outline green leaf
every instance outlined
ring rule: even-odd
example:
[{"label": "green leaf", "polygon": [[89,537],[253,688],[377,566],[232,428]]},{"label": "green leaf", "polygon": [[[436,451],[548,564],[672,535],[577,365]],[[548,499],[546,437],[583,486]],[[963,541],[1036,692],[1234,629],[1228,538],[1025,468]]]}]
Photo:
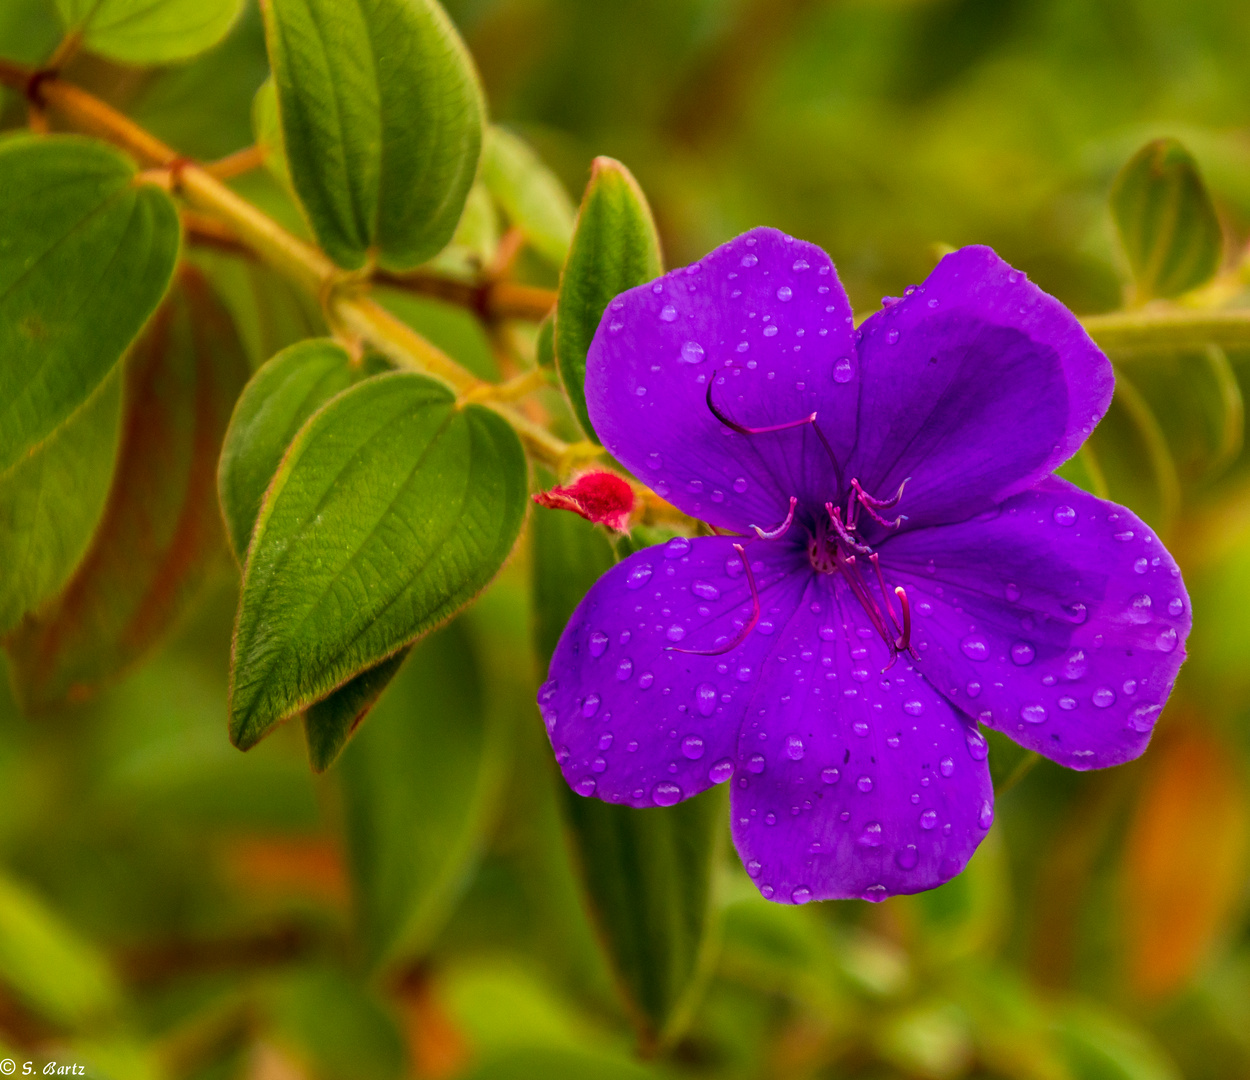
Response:
[{"label": "green leaf", "polygon": [[1218,218],[1193,156],[1176,139],[1157,139],[1145,145],[1118,173],[1111,192],[1111,209],[1137,285],[1137,298],[1143,301],[1155,297],[1175,297],[1207,282],[1217,270],[1222,256],[1222,235]]},{"label": "green leaf", "polygon": [[388,966],[417,957],[430,944],[467,879],[467,867],[477,856],[502,783],[509,724],[506,711],[490,701],[479,657],[480,649],[464,620],[458,620],[421,641],[364,729],[344,754],[341,767],[349,851],[363,938],[373,966]]},{"label": "green leaf", "polygon": [[359,380],[363,373],[353,365],[347,351],[329,338],[302,341],[281,351],[256,372],[237,401],[224,441],[218,472],[218,490],[227,533],[237,560],[242,564],[265,493],[295,435],[311,415],[333,397]]},{"label": "green leaf", "polygon": [[4,223],[0,235],[0,475],[4,474],[69,418],[100,385],[160,301],[168,285],[178,253],[180,230],[176,209],[166,192],[136,181],[134,168],[123,156],[100,143],[72,136],[34,137],[22,135],[0,141],[0,191],[4,191]]},{"label": "green leaf", "polygon": [[253,134],[255,143],[262,152],[265,166],[287,191],[293,192],[294,188],[287,160],[279,113],[276,87],[271,75],[258,89],[253,100],[252,117]]},{"label": "green leaf", "polygon": [[600,1053],[568,1049],[532,1047],[520,1048],[492,1056],[466,1075],[466,1080],[585,1080],[592,1077],[596,1080],[655,1080],[660,1075],[653,1070],[622,1057],[615,1057]]},{"label": "green leaf", "polygon": [[0,606],[0,636],[14,627],[23,615],[60,590],[83,555],[105,504],[116,457],[121,403],[121,375],[116,369],[85,405],[48,439],[0,480]]},{"label": "green leaf", "polygon": [[597,441],[586,407],[584,388],[587,352],[609,302],[619,293],[657,277],[663,271],[659,242],[651,212],[643,193],[626,167],[610,158],[596,158],[577,218],[575,231],[561,277],[555,314],[554,347],[558,370],[573,409],[586,435]]},{"label": "green leaf", "polygon": [[536,365],[542,368],[555,369],[554,338],[554,319],[553,314],[548,314],[539,325],[536,337],[535,345]]},{"label": "green leaf", "polygon": [[482,162],[482,181],[506,213],[511,224],[519,229],[531,246],[557,267],[565,262],[573,233],[575,209],[564,187],[525,141],[504,129],[492,126],[487,135]]},{"label": "green leaf", "polygon": [[82,0],[56,0],[59,13],[69,33],[80,34],[85,48],[111,59],[133,64],[159,64],[186,59],[206,50],[224,38],[242,8],[242,0]]},{"label": "green leaf", "polygon": [[231,410],[247,376],[247,363],[229,316],[197,270],[183,269],[169,297],[126,360],[122,437],[109,500],[88,552],[64,591],[50,607],[24,623],[6,644],[11,656],[15,691],[28,710],[41,711],[85,697],[143,656],[181,616],[224,546],[215,489],[216,465]]},{"label": "green leaf", "polygon": [[494,576],[516,541],[526,504],[526,464],[518,438],[502,417],[481,406],[458,407],[449,390],[425,376],[396,372],[369,379],[340,394],[309,420],[297,436],[266,495],[248,555],[236,628],[231,686],[230,733],[235,745],[248,749],[278,721],[301,710],[452,616]]},{"label": "green leaf", "polygon": [[120,988],[105,959],[69,927],[36,896],[6,876],[0,875],[0,986],[13,992],[26,1006],[60,1026],[72,1028],[114,1011],[120,1002]]},{"label": "green leaf", "polygon": [[351,736],[376,703],[407,658],[410,648],[405,646],[393,656],[355,677],[322,700],[311,705],[305,713],[304,723],[310,763],[315,772],[324,772],[337,758]]},{"label": "green leaf", "polygon": [[291,180],[322,248],[340,265],[354,269],[363,266],[372,251],[383,266],[408,269],[438,253],[453,236],[476,172],[481,146],[484,104],[472,62],[449,19],[434,0],[266,0],[265,23]]},{"label": "green leaf", "polygon": [[[671,808],[641,810],[576,796],[560,779],[559,783],[575,856],[581,872],[587,902],[643,1045],[668,1044],[681,1032],[701,994],[719,940],[711,883],[728,817],[724,792],[720,787]],[[585,520],[566,512],[538,509],[533,517],[535,630],[536,648],[545,666],[564,626],[587,589],[612,565],[611,549],[603,535]]]},{"label": "green leaf", "polygon": [[1074,1005],[1063,1010],[1059,1020],[1058,1028],[1069,1070],[1074,1080],[1180,1080],[1180,1072],[1155,1043],[1146,1031],[1134,1028],[1108,1012],[1092,1006]]}]

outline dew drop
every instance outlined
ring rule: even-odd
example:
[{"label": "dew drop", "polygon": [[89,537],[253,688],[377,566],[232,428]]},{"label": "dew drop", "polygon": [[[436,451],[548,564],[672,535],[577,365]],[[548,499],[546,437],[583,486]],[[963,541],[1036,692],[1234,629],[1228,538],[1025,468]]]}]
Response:
[{"label": "dew drop", "polygon": [[1071,507],[1066,505],[1062,505],[1055,508],[1052,513],[1053,520],[1058,525],[1062,527],[1070,527],[1075,523],[1077,516],[1077,512]]},{"label": "dew drop", "polygon": [[734,769],[734,765],[731,759],[725,758],[713,764],[709,770],[708,776],[711,783],[718,784],[725,782],[732,776]]},{"label": "dew drop", "polygon": [[753,774],[761,774],[765,769],[766,762],[763,754],[754,754],[747,760],[747,770]]},{"label": "dew drop", "polygon": [[1140,625],[1149,622],[1151,617],[1152,599],[1148,594],[1143,593],[1135,596],[1131,599],[1128,611],[1129,618],[1132,622]]},{"label": "dew drop", "polygon": [[589,651],[592,657],[598,658],[607,650],[609,642],[608,636],[600,631],[594,631],[590,634],[589,641]]},{"label": "dew drop", "polygon": [[1143,705],[1138,707],[1130,714],[1129,725],[1132,729],[1138,732],[1147,732],[1151,730],[1155,720],[1161,711],[1162,705]]},{"label": "dew drop", "polygon": [[591,693],[586,696],[583,702],[581,709],[581,713],[584,718],[592,718],[598,711],[601,700],[599,694]]},{"label": "dew drop", "polygon": [[812,892],[807,886],[798,886],[791,892],[791,899],[793,903],[800,905],[808,903],[812,898]]},{"label": "dew drop", "polygon": [[858,840],[859,846],[874,848],[881,846],[883,838],[882,833],[883,831],[880,823],[874,821],[866,824]]},{"label": "dew drop", "polygon": [[1018,586],[1013,583],[1007,583],[1004,589],[1005,597],[1008,601],[1013,603],[1019,600],[1021,595],[1021,591]]},{"label": "dew drop", "polygon": [[919,700],[911,700],[904,703],[902,707],[904,712],[911,716],[918,716],[922,714],[924,710],[923,702]]},{"label": "dew drop", "polygon": [[689,551],[691,546],[690,542],[687,538],[678,536],[671,539],[664,546],[663,553],[666,559],[674,559],[682,557]]},{"label": "dew drop", "polygon": [[625,658],[620,661],[616,670],[616,679],[621,682],[628,681],[632,674],[633,664],[631,658]]},{"label": "dew drop", "polygon": [[892,345],[896,344],[899,339],[899,331],[892,329],[886,333],[886,340],[887,344]]},{"label": "dew drop", "polygon": [[955,764],[952,758],[948,757],[941,760],[939,770],[942,776],[948,778],[952,776],[955,770]]},{"label": "dew drop", "polygon": [[598,743],[598,748],[602,751],[606,751],[610,749],[614,740],[614,736],[611,732],[607,732],[600,736]]},{"label": "dew drop", "polygon": [[752,672],[751,666],[743,665],[738,668],[735,676],[739,682],[746,682],[750,680]]},{"label": "dew drop", "polygon": [[1116,541],[1123,542],[1127,542],[1133,540],[1135,533],[1131,530],[1125,530],[1113,534]]},{"label": "dew drop", "polygon": [[681,787],[674,783],[668,782],[661,782],[656,784],[652,790],[652,800],[657,806],[666,807],[674,805],[682,799],[683,793]]},{"label": "dew drop", "polygon": [[685,628],[678,624],[674,623],[667,628],[666,635],[668,640],[674,642],[678,642],[684,639],[686,632]]},{"label": "dew drop", "polygon": [[969,635],[962,640],[960,644],[961,649],[969,659],[979,662],[986,660],[989,655],[989,647],[987,642],[982,638],[976,635]]},{"label": "dew drop", "polygon": [[1087,671],[1088,662],[1083,650],[1077,649],[1069,653],[1065,660],[1064,667],[1062,673],[1067,680],[1074,681],[1083,677]]},{"label": "dew drop", "polygon": [[785,751],[787,757],[792,760],[797,761],[802,759],[804,755],[804,745],[801,738],[797,735],[791,735],[787,736]]},{"label": "dew drop", "polygon": [[654,674],[648,671],[643,673],[639,678],[638,682],[641,689],[646,690],[654,683]]},{"label": "dew drop", "polygon": [[938,820],[938,815],[935,809],[928,809],[920,815],[919,823],[924,830],[931,830],[936,827]]},{"label": "dew drop", "polygon": [[882,884],[876,884],[867,887],[861,895],[861,899],[870,902],[878,903],[887,898],[888,894],[886,887]]},{"label": "dew drop", "polygon": [[776,336],[779,331],[777,325],[767,325],[763,331],[763,336],[770,338]]},{"label": "dew drop", "polygon": [[1088,617],[1088,611],[1086,607],[1083,603],[1077,601],[1062,606],[1063,610],[1071,622],[1078,625],[1083,624]]},{"label": "dew drop", "polygon": [[852,729],[857,736],[862,738],[868,736],[870,729],[866,721],[858,720],[853,723]]},{"label": "dew drop", "polygon": [[792,263],[792,271],[799,272],[809,269],[809,265],[808,262],[801,258]]},{"label": "dew drop", "polygon": [[1126,695],[1131,696],[1135,694],[1138,688],[1138,684],[1136,680],[1130,679],[1123,682],[1122,689]]},{"label": "dew drop", "polygon": [[766,899],[771,899],[775,894],[774,887],[768,884],[765,884],[760,887],[760,894]]},{"label": "dew drop", "polygon": [[1170,600],[1167,607],[1168,613],[1173,616],[1178,616],[1183,612],[1184,606],[1183,602],[1179,596]]},{"label": "dew drop", "polygon": [[984,830],[989,829],[993,821],[994,814],[992,805],[989,800],[984,800],[978,816],[978,825]]},{"label": "dew drop", "polygon": [[758,860],[752,859],[746,863],[746,869],[749,875],[753,878],[758,877],[762,869],[762,865]]},{"label": "dew drop", "polygon": [[651,577],[653,572],[653,567],[648,563],[643,563],[637,565],[630,570],[625,581],[628,589],[637,590],[647,583]]},{"label": "dew drop", "polygon": [[718,599],[720,595],[720,591],[716,586],[709,582],[702,580],[696,580],[691,587],[691,591],[697,596],[703,599],[711,601]]},{"label": "dew drop", "polygon": [[845,356],[836,359],[833,369],[833,379],[835,383],[844,384],[850,381],[853,376],[853,366],[850,358]]},{"label": "dew drop", "polygon": [[777,289],[776,296],[779,301],[788,302],[792,299],[793,295],[792,289],[788,286],[783,285]]},{"label": "dew drop", "polygon": [[688,735],[682,741],[681,748],[683,755],[690,760],[698,760],[704,755],[704,741],[699,735]]},{"label": "dew drop", "polygon": [[584,797],[589,797],[594,794],[597,786],[595,778],[590,777],[586,777],[578,781],[575,789],[578,794]]},{"label": "dew drop", "polygon": [[980,683],[973,681],[971,681],[966,684],[965,691],[970,699],[974,699],[978,697],[982,688]]},{"label": "dew drop", "polygon": [[1078,707],[1078,703],[1076,699],[1070,696],[1065,696],[1058,698],[1058,704],[1060,708],[1066,711],[1072,711]]},{"label": "dew drop", "polygon": [[567,746],[561,745],[556,752],[556,760],[558,764],[563,765],[567,763],[571,756],[571,751]]},{"label": "dew drop", "polygon": [[904,870],[909,870],[914,869],[918,862],[918,851],[916,845],[912,844],[908,844],[896,852],[895,859],[898,866]]},{"label": "dew drop", "polygon": [[754,254],[748,253],[742,257],[740,265],[748,268],[757,265],[758,261],[758,257]]},{"label": "dew drop", "polygon": [[1047,712],[1044,705],[1040,703],[1029,703],[1022,706],[1020,710],[1021,719],[1030,724],[1039,724],[1045,721],[1047,716]]},{"label": "dew drop", "polygon": [[698,342],[692,341],[686,341],[681,348],[681,357],[684,362],[691,364],[697,364],[702,362],[705,358],[705,353],[703,348]]},{"label": "dew drop", "polygon": [[985,760],[988,754],[988,745],[983,735],[978,730],[971,730],[966,733],[966,741],[970,755],[974,760],[981,761]]},{"label": "dew drop", "polygon": [[1014,663],[1018,666],[1025,666],[1031,663],[1035,656],[1035,652],[1034,648],[1030,643],[1021,641],[1013,644],[1011,651],[1011,656]]},{"label": "dew drop", "polygon": [[743,477],[737,477],[733,483],[733,489],[736,493],[741,494],[747,490],[748,484],[747,480]]},{"label": "dew drop", "polygon": [[821,779],[824,784],[829,785],[833,785],[837,783],[840,777],[839,769],[833,768],[824,768],[821,773]]},{"label": "dew drop", "polygon": [[698,711],[703,716],[711,716],[715,710],[717,701],[717,688],[711,682],[703,682],[696,688],[695,695]]},{"label": "dew drop", "polygon": [[1099,708],[1107,708],[1114,704],[1116,700],[1116,696],[1115,692],[1112,688],[1103,686],[1096,689],[1091,696],[1091,700],[1094,705]]},{"label": "dew drop", "polygon": [[1156,648],[1160,651],[1166,653],[1170,653],[1176,648],[1178,635],[1173,628],[1168,628],[1160,633],[1156,639]]},{"label": "dew drop", "polygon": [[860,792],[865,793],[871,792],[873,788],[873,782],[871,778],[865,775],[858,778],[857,783],[857,787]]},{"label": "dew drop", "polygon": [[607,770],[607,761],[601,756],[595,758],[591,764],[592,771],[600,774]]}]

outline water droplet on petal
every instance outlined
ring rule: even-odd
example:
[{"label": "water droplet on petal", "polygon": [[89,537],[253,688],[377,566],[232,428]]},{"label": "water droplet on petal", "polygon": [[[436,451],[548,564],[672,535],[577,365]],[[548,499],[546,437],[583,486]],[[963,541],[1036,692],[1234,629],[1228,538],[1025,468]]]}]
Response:
[{"label": "water droplet on petal", "polygon": [[798,886],[791,892],[791,899],[793,903],[800,905],[808,903],[812,898],[812,893],[810,889],[805,886]]},{"label": "water droplet on petal", "polygon": [[966,733],[966,741],[970,755],[974,760],[981,761],[985,760],[988,754],[988,745],[983,735],[977,730],[971,730]]},{"label": "water droplet on petal", "polygon": [[978,816],[978,824],[983,829],[989,829],[993,821],[994,814],[992,805],[989,800],[984,800]]},{"label": "water droplet on petal", "polygon": [[688,735],[683,740],[681,747],[682,752],[685,757],[690,760],[698,760],[704,755],[704,741],[700,736],[694,735]]},{"label": "water droplet on petal", "polygon": [[691,587],[691,591],[696,595],[703,599],[711,601],[719,598],[720,594],[720,590],[714,585],[709,582],[702,580],[696,580]]},{"label": "water droplet on petal", "polygon": [[749,253],[743,256],[740,262],[741,266],[749,268],[755,266],[758,262],[758,257],[753,254]]},{"label": "water droplet on petal", "polygon": [[941,760],[939,770],[942,776],[948,778],[952,776],[955,770],[955,764],[952,758],[948,757]]},{"label": "water droplet on petal", "polygon": [[581,713],[584,718],[591,718],[596,714],[599,708],[601,699],[599,695],[595,693],[591,693],[587,695],[582,704]]},{"label": "water droplet on petal", "polygon": [[892,345],[896,344],[899,339],[899,331],[892,329],[886,333],[886,340],[887,344]]},{"label": "water droplet on petal", "polygon": [[969,635],[962,640],[960,644],[961,649],[969,659],[979,662],[986,660],[989,655],[989,645],[982,637],[975,635]]},{"label": "water droplet on petal", "polygon": [[591,764],[592,771],[600,774],[607,770],[607,761],[602,757],[596,757]]},{"label": "water droplet on petal", "polygon": [[1013,603],[1019,600],[1021,595],[1021,591],[1018,586],[1013,583],[1006,583],[1004,590],[1005,596],[1008,601]]},{"label": "water droplet on petal", "polygon": [[879,847],[882,842],[882,827],[880,823],[874,821],[866,824],[858,840],[859,845],[866,847]]},{"label": "water droplet on petal", "polygon": [[1161,711],[1162,705],[1142,705],[1133,710],[1129,719],[1129,726],[1134,730],[1141,733],[1148,732],[1152,729],[1155,720]]},{"label": "water droplet on petal", "polygon": [[671,624],[666,631],[666,636],[669,641],[678,642],[684,639],[686,632],[685,628],[678,624]]},{"label": "water droplet on petal", "polygon": [[1137,624],[1143,624],[1149,622],[1151,617],[1152,599],[1148,594],[1143,593],[1135,596],[1131,599],[1128,610],[1128,614],[1131,621]]},{"label": "water droplet on petal", "polygon": [[966,684],[965,691],[970,699],[974,699],[979,696],[982,688],[980,683],[975,681],[971,681]]},{"label": "water droplet on petal", "polygon": [[771,899],[775,894],[774,887],[768,884],[765,884],[760,887],[760,894],[766,899]]},{"label": "water droplet on petal", "polygon": [[918,862],[918,851],[916,845],[912,844],[908,844],[896,852],[895,859],[898,866],[904,870],[909,870],[914,869]]},{"label": "water droplet on petal", "polygon": [[792,289],[788,286],[783,285],[777,289],[776,296],[779,301],[788,302],[792,299],[793,294]]},{"label": "water droplet on petal", "polygon": [[1173,616],[1179,616],[1182,612],[1184,608],[1184,604],[1181,598],[1177,597],[1170,600],[1167,607],[1168,613]]},{"label": "water droplet on petal", "polygon": [[1168,628],[1160,633],[1156,639],[1156,648],[1160,651],[1166,653],[1170,653],[1176,648],[1178,637],[1176,632],[1173,628]]},{"label": "water droplet on petal", "polygon": [[674,805],[682,799],[683,791],[677,784],[669,782],[661,782],[656,784],[652,790],[652,800],[657,806],[666,807]]},{"label": "water droplet on petal", "polygon": [[1078,707],[1078,703],[1076,699],[1070,696],[1065,696],[1058,698],[1058,704],[1060,708],[1066,711],[1072,711]]},{"label": "water droplet on petal", "polygon": [[850,358],[845,356],[836,359],[833,369],[833,379],[835,383],[844,384],[850,381],[853,376],[853,365]]},{"label": "water droplet on petal", "polygon": [[690,364],[696,364],[702,362],[705,358],[705,353],[703,348],[698,342],[692,341],[686,341],[681,348],[681,356],[683,361]]},{"label": "water droplet on petal", "polygon": [[651,564],[647,563],[643,563],[635,566],[630,570],[627,576],[626,581],[627,588],[634,590],[640,588],[648,582],[652,575],[653,571]]},{"label": "water droplet on petal", "polygon": [[709,770],[708,776],[711,783],[718,784],[725,782],[733,775],[734,765],[730,759],[726,758],[720,760],[713,765]]},{"label": "water droplet on petal", "polygon": [[666,559],[673,559],[682,557],[689,551],[691,544],[687,538],[678,536],[671,539],[664,546],[663,552]]},{"label": "water droplet on petal", "polygon": [[765,769],[766,762],[763,754],[754,754],[747,760],[747,770],[753,774],[761,774]]},{"label": "water droplet on petal", "polygon": [[597,658],[603,655],[607,648],[609,643],[609,637],[600,631],[594,631],[590,634],[589,641],[589,649],[591,656]]},{"label": "water droplet on petal", "polygon": [[931,830],[936,827],[938,820],[938,815],[935,809],[928,809],[920,815],[919,823],[924,830]]},{"label": "water droplet on petal", "polygon": [[1047,716],[1047,712],[1045,706],[1040,703],[1029,703],[1022,706],[1020,710],[1020,715],[1023,720],[1030,724],[1039,724],[1045,721]]},{"label": "water droplet on petal", "polygon": [[752,859],[746,863],[746,869],[749,875],[753,878],[757,877],[760,873],[762,869],[762,865],[758,860]]},{"label": "water droplet on petal", "polygon": [[923,702],[919,700],[911,700],[904,703],[902,707],[904,712],[911,716],[918,716],[922,714],[924,710]]},{"label": "water droplet on petal", "polygon": [[763,336],[770,338],[776,336],[779,331],[777,325],[767,325],[763,331]]},{"label": "water droplet on petal", "polygon": [[717,688],[711,682],[703,682],[696,688],[695,695],[698,711],[703,716],[711,716],[715,710],[717,701]]},{"label": "water droplet on petal", "polygon": [[673,322],[677,316],[676,308],[671,304],[666,304],[662,309],[659,316],[662,321],[667,322]]},{"label": "water droplet on petal", "polygon": [[1131,529],[1114,533],[1114,539],[1120,542],[1127,542],[1132,540],[1135,534]]},{"label": "water droplet on petal", "polygon": [[1073,525],[1077,518],[1077,512],[1071,507],[1066,505],[1062,505],[1055,508],[1052,513],[1053,520],[1058,525],[1062,527],[1069,527]]},{"label": "water droplet on petal", "polygon": [[591,777],[586,777],[578,781],[575,789],[578,794],[584,797],[589,797],[594,794],[597,786],[595,779]]},{"label": "water droplet on petal", "polygon": [[824,768],[821,773],[821,779],[824,784],[828,785],[832,785],[837,783],[840,777],[839,769],[833,768]]},{"label": "water droplet on petal", "polygon": [[797,761],[802,759],[804,755],[804,745],[801,738],[797,735],[792,735],[787,736],[785,752],[788,758]]},{"label": "water droplet on petal", "polygon": [[868,793],[872,791],[873,787],[873,780],[868,776],[865,775],[858,778],[857,783],[858,790],[863,793]]},{"label": "water droplet on petal", "polygon": [[625,658],[620,661],[616,670],[616,677],[618,681],[628,681],[632,674],[633,664],[631,658]]},{"label": "water droplet on petal", "polygon": [[641,689],[646,690],[653,684],[654,678],[654,674],[648,671],[643,673],[639,678],[638,682]]},{"label": "water droplet on petal", "polygon": [[1011,651],[1011,656],[1014,663],[1018,666],[1025,666],[1031,663],[1035,656],[1035,652],[1034,648],[1030,643],[1021,641],[1013,644]]},{"label": "water droplet on petal", "polygon": [[1067,680],[1074,681],[1083,677],[1086,672],[1088,664],[1085,654],[1080,648],[1069,653],[1066,659],[1062,673]]},{"label": "water droplet on petal", "polygon": [[809,264],[805,260],[800,258],[792,264],[792,271],[799,272],[809,269]]}]

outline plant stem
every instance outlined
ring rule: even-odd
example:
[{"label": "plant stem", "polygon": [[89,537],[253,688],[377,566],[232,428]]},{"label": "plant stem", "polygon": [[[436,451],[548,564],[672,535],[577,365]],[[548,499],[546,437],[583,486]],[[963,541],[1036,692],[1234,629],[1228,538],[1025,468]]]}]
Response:
[{"label": "plant stem", "polygon": [[1088,333],[1101,348],[1119,353],[1124,352],[1204,348],[1208,343],[1230,348],[1250,346],[1250,309],[1197,310],[1182,308],[1126,311],[1087,317],[1082,321]]}]

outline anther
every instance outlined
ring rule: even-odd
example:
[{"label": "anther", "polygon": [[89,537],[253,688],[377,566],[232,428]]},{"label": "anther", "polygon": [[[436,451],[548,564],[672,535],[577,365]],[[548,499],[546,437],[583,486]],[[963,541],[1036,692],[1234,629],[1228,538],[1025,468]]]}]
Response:
[{"label": "anther", "polygon": [[[858,480],[853,478],[851,482],[853,490],[852,498],[865,509],[872,519],[887,528],[897,528],[906,517],[902,514],[891,520],[885,519],[877,510],[893,508],[898,503],[902,496],[907,479],[901,483],[895,495],[887,499],[878,499],[867,494],[860,486]],[[848,519],[850,514],[848,510]]]},{"label": "anther", "polygon": [[793,521],[797,501],[797,497],[791,496],[789,500],[789,509],[784,521],[778,526],[771,530],[765,530],[756,525],[750,525],[761,540],[773,540],[778,539],[786,533]]},{"label": "anther", "polygon": [[666,650],[686,654],[711,656],[724,654],[734,649],[744,642],[758,622],[761,614],[761,607],[758,589],[752,568],[743,545],[734,543],[733,548],[741,559],[745,568],[752,599],[752,615],[740,632],[727,644],[719,648],[708,650],[685,649],[667,645]]},{"label": "anther", "polygon": [[899,599],[902,611],[902,632],[895,644],[898,651],[910,651],[911,616],[909,600],[903,587],[899,586],[894,589],[895,594]]},{"label": "anther", "polygon": [[840,508],[836,507],[830,502],[826,502],[825,507],[833,529],[841,542],[859,554],[871,554],[872,549],[867,545],[857,540],[851,531],[844,525],[842,521]]},{"label": "anther", "polygon": [[733,420],[716,407],[712,399],[712,391],[718,372],[714,370],[708,382],[705,397],[706,403],[715,418],[721,423],[735,432],[745,435],[754,435],[781,431],[799,427],[808,424],[814,424],[817,415],[814,411],[808,416],[800,419],[776,425],[751,428],[740,424]]}]

